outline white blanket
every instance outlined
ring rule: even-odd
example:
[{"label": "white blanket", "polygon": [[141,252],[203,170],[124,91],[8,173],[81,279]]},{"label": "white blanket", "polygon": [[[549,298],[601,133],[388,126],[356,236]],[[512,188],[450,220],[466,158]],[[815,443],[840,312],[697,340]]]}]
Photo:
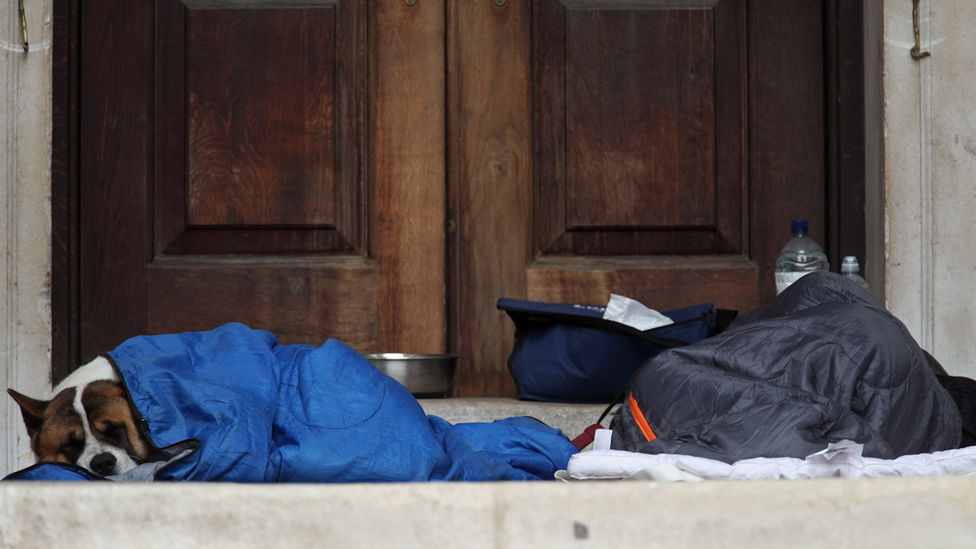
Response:
[{"label": "white blanket", "polygon": [[[594,445],[596,449],[576,454],[571,457],[566,470],[557,473],[556,478],[565,481],[590,480],[624,480],[697,481],[717,479],[740,480],[810,479],[832,477],[854,478],[867,477],[931,475],[964,475],[976,473],[976,446],[926,454],[907,455],[891,460],[862,457],[861,445],[848,441],[841,441],[804,459],[788,458],[758,458],[743,460],[731,464],[699,457],[675,454],[645,454],[608,449],[603,445]],[[610,437],[597,437],[605,441]]]}]

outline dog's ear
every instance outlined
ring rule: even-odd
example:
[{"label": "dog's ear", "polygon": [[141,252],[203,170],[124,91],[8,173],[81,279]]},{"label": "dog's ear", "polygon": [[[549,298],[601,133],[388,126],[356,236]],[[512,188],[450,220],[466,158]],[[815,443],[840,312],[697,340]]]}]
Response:
[{"label": "dog's ear", "polygon": [[30,438],[40,429],[43,423],[43,415],[50,401],[42,401],[26,396],[8,388],[8,392],[13,399],[17,402],[21,409],[23,418]]}]

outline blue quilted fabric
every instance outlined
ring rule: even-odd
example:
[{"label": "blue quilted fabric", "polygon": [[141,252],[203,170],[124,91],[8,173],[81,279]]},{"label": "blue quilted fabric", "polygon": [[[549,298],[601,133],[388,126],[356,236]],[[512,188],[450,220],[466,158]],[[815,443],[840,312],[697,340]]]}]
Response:
[{"label": "blue quilted fabric", "polygon": [[[428,417],[410,392],[344,343],[332,338],[320,346],[280,344],[272,334],[232,322],[212,331],[132,338],[108,354],[121,372],[134,404],[147,423],[151,438],[159,448],[192,446],[199,440],[199,449],[153,472],[154,480],[254,482],[340,482],[550,480],[558,469],[565,468],[575,449],[562,433],[530,418],[511,418],[490,423],[451,424],[438,417]],[[44,476],[45,467],[33,467],[32,481]]]}]

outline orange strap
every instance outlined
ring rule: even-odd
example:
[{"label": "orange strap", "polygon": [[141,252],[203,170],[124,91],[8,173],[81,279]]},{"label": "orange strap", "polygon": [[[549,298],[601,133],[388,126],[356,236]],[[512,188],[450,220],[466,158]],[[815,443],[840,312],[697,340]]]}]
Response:
[{"label": "orange strap", "polygon": [[649,441],[655,440],[657,437],[649,425],[645,417],[641,411],[632,391],[629,395],[628,400],[632,415],[644,436]]}]

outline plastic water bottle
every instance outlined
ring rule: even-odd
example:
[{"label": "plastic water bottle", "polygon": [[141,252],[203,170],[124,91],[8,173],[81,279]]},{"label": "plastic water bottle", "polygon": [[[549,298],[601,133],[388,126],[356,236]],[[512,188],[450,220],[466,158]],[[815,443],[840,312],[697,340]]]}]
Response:
[{"label": "plastic water bottle", "polygon": [[846,256],[843,260],[841,268],[841,273],[844,277],[849,279],[869,291],[870,291],[869,285],[864,278],[859,275],[859,264],[857,258],[854,256]]},{"label": "plastic water bottle", "polygon": [[777,295],[801,277],[812,272],[829,270],[829,262],[821,248],[807,235],[808,225],[806,220],[794,220],[791,224],[793,236],[783,249],[776,262],[775,269],[775,275]]}]

